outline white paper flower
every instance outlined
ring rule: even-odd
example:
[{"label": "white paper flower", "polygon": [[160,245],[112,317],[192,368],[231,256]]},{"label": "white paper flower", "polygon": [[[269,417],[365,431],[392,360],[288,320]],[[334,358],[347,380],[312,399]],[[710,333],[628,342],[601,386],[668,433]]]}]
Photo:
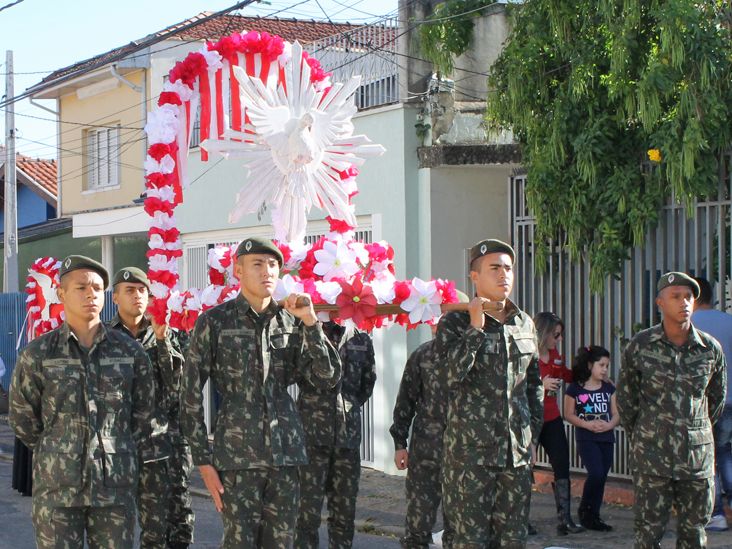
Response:
[{"label": "white paper flower", "polygon": [[156,211],[150,222],[150,226],[162,229],[167,231],[173,229],[177,227],[177,223],[174,217],[164,212],[160,211]]},{"label": "white paper flower", "polygon": [[175,192],[172,186],[167,185],[159,188],[151,188],[146,190],[146,195],[149,197],[154,197],[164,201],[170,202],[174,202],[175,198]]},{"label": "white paper flower", "polygon": [[147,174],[155,173],[159,172],[165,174],[169,174],[173,172],[175,168],[175,161],[168,153],[158,161],[157,161],[148,154],[144,163],[144,169]]},{"label": "white paper flower", "polygon": [[342,291],[341,285],[337,282],[330,282],[316,281],[315,284],[316,289],[325,302],[329,304],[335,304],[337,298]]},{"label": "white paper flower", "polygon": [[424,281],[418,278],[413,278],[411,282],[411,287],[410,296],[401,304],[401,308],[409,313],[409,319],[411,323],[426,322],[440,316],[441,312],[440,305],[443,299],[437,290],[436,282],[432,281]]},{"label": "white paper flower", "polygon": [[179,106],[168,104],[164,104],[157,109],[148,113],[148,118],[144,129],[148,137],[149,144],[154,144],[161,143],[168,144],[174,141],[176,137],[179,124],[177,118]]},{"label": "white paper flower", "polygon": [[170,290],[167,286],[157,281],[151,283],[150,293],[157,299],[161,299],[165,298]]},{"label": "white paper flower", "polygon": [[345,242],[341,241],[335,242],[325,241],[322,249],[314,251],[314,255],[317,263],[312,271],[317,275],[322,276],[325,281],[329,281],[335,278],[350,278],[360,270],[357,260],[357,254],[347,246]]},{"label": "white paper flower", "polygon": [[312,245],[305,242],[296,240],[288,243],[287,245],[290,250],[290,257],[285,266],[288,270],[296,269],[305,258]]},{"label": "white paper flower", "polygon": [[277,285],[273,297],[275,301],[280,301],[286,298],[293,293],[303,293],[304,289],[302,283],[298,281],[293,277],[288,274],[277,280]]},{"label": "white paper flower", "polygon": [[173,290],[168,298],[167,303],[168,308],[171,312],[175,312],[179,313],[183,311],[183,309],[185,298],[184,294],[177,290]]},{"label": "white paper flower", "polygon": [[226,269],[222,264],[224,258],[229,252],[229,248],[221,246],[216,246],[208,250],[208,258],[207,262],[210,267],[221,273],[225,273]]},{"label": "white paper flower", "polygon": [[201,304],[205,306],[212,307],[218,303],[221,293],[225,286],[214,285],[210,285],[205,288],[201,291],[200,298]]},{"label": "white paper flower", "polygon": [[392,303],[395,297],[395,286],[394,288],[395,279],[392,275],[391,277],[384,277],[380,279],[373,279],[370,284],[379,304],[383,304]]},{"label": "white paper flower", "polygon": [[193,96],[194,91],[179,79],[172,83],[168,81],[163,86],[163,91],[173,92],[178,94],[182,102],[190,101]]}]

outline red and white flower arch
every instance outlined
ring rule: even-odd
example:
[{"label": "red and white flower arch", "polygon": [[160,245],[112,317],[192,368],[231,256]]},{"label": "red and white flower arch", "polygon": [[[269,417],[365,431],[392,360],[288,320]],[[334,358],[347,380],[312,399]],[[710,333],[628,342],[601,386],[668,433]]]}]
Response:
[{"label": "red and white flower arch", "polygon": [[[393,248],[386,242],[366,243],[354,240],[355,216],[351,199],[357,194],[356,177],[364,157],[381,154],[384,148],[373,144],[364,136],[354,135],[351,118],[357,109],[349,99],[361,80],[357,77],[344,84],[332,84],[328,73],[299,46],[264,32],[235,33],[190,54],[174,66],[145,127],[149,142],[145,165],[147,190],[144,208],[150,218],[148,261],[152,298],[149,310],[156,320],[184,330],[191,330],[200,312],[237,296],[240,287],[232,272],[235,247],[217,247],[209,252],[209,287],[180,290],[178,267],[182,246],[174,209],[182,202],[187,173],[187,158],[195,115],[200,105],[201,160],[206,161],[210,151],[243,158],[251,176],[240,194],[233,218],[267,204],[271,205],[274,232],[286,261],[276,295],[278,299],[294,291],[306,291],[320,308],[330,308],[320,316],[369,330],[395,322],[411,327],[423,322],[435,324],[441,313],[440,305],[459,301],[453,282],[438,280],[399,281],[395,277]],[[45,313],[43,303],[53,307],[45,275],[57,286],[58,277],[40,271],[56,260],[42,258],[29,277],[29,306],[41,316],[33,321],[32,330],[48,330],[63,317]],[[304,245],[305,215],[313,205],[327,212],[331,231],[312,245]]]}]

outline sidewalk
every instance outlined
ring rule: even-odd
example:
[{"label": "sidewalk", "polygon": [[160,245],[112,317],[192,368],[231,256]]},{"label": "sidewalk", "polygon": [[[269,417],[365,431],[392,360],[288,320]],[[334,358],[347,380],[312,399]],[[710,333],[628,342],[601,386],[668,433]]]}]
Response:
[{"label": "sidewalk", "polygon": [[[531,549],[548,548],[590,549],[631,548],[633,537],[633,513],[631,507],[607,503],[603,508],[603,518],[615,528],[611,533],[590,532],[560,537],[555,535],[555,507],[553,494],[536,491],[532,494],[531,521],[540,534],[529,538],[527,547]],[[363,468],[357,506],[356,525],[359,532],[381,535],[394,540],[403,534],[406,505],[404,493],[404,477],[388,475],[369,468]],[[14,438],[5,416],[0,416],[0,460],[12,462]],[[708,533],[708,548],[732,549],[732,531],[721,533]],[[192,489],[194,494],[203,500],[209,497],[201,479],[196,470],[192,479]],[[662,545],[663,549],[672,549],[675,545],[675,520],[672,519]],[[618,487],[616,482],[609,484],[607,492],[618,490],[627,492],[627,483]],[[579,499],[573,498],[572,509],[575,515]],[[441,517],[434,529],[441,530]],[[546,491],[546,484],[540,481],[540,488]],[[392,547],[392,541],[383,545]],[[353,546],[358,549],[358,543]],[[324,518],[327,513],[324,509]]]}]

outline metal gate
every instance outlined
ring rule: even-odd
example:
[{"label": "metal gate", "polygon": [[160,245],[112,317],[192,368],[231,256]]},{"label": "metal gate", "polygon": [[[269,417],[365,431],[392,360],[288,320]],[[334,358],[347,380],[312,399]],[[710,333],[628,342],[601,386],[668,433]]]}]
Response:
[{"label": "metal gate", "polygon": [[[633,248],[618,279],[606,279],[603,295],[594,295],[589,289],[589,266],[587,261],[571,262],[568,251],[560,240],[552,242],[546,270],[543,274],[536,274],[534,260],[534,219],[528,209],[525,192],[526,175],[516,174],[509,179],[509,204],[511,215],[511,238],[517,253],[515,273],[514,297],[520,307],[532,315],[542,311],[553,311],[565,322],[564,351],[569,362],[574,351],[580,346],[596,344],[606,347],[611,353],[610,376],[616,380],[619,372],[621,351],[632,334],[661,321],[654,302],[656,281],[666,271],[680,271],[707,278],[713,286],[717,307],[723,310],[731,309],[729,282],[732,269],[730,251],[731,199],[732,178],[730,174],[732,154],[728,153],[723,156],[716,198],[703,202],[695,202],[690,213],[673,199],[661,209],[658,225],[647,232],[643,246]],[[616,428],[616,453],[611,476],[630,478],[627,462],[627,441],[623,428]],[[574,427],[565,423],[572,450],[571,463],[573,469],[579,470],[579,459],[574,450]],[[545,455],[540,451],[539,465],[549,465]]]}]

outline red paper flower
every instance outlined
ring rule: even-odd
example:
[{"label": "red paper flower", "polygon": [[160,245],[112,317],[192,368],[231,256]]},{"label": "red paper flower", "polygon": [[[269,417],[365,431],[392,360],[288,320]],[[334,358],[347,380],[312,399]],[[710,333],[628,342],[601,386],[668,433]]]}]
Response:
[{"label": "red paper flower", "polygon": [[156,281],[170,288],[174,288],[179,278],[177,274],[170,271],[148,271],[148,277],[151,282],[155,282]]},{"label": "red paper flower", "polygon": [[440,294],[442,298],[442,303],[457,303],[459,300],[455,286],[455,282],[447,280],[437,279],[435,281],[437,289]]},{"label": "red paper flower", "polygon": [[314,274],[313,270],[318,262],[314,255],[315,251],[323,249],[325,238],[320,238],[310,249],[301,263],[297,273],[301,279],[314,278],[321,278]]},{"label": "red paper flower", "polygon": [[355,227],[349,225],[346,221],[339,219],[335,219],[330,216],[326,216],[326,219],[329,223],[331,232],[336,232],[342,234],[353,230]]},{"label": "red paper flower", "polygon": [[158,162],[165,156],[171,153],[171,149],[170,145],[162,143],[158,143],[151,145],[148,149],[148,153],[152,158]]},{"label": "red paper flower", "polygon": [[181,232],[176,228],[165,230],[158,227],[151,227],[148,231],[149,236],[156,234],[160,235],[164,242],[176,242]]},{"label": "red paper flower", "polygon": [[336,303],[339,308],[339,315],[341,319],[352,319],[357,325],[361,325],[365,319],[376,316],[377,300],[370,286],[363,284],[359,279],[355,279],[352,285],[343,280],[337,280],[343,290],[336,299]]},{"label": "red paper flower", "polygon": [[208,64],[205,58],[202,54],[195,52],[191,52],[183,61],[176,64],[169,74],[169,80],[173,83],[180,79],[188,87],[193,88],[195,80],[201,72],[207,69]]},{"label": "red paper flower", "polygon": [[154,216],[155,212],[161,211],[169,215],[172,215],[176,205],[168,201],[164,201],[156,197],[147,197],[144,202],[144,209],[147,214],[152,217]]},{"label": "red paper flower", "polygon": [[146,186],[149,188],[158,188],[170,185],[174,185],[173,184],[175,177],[173,173],[169,174],[163,174],[159,172],[154,172],[146,175]]},{"label": "red paper flower", "polygon": [[146,252],[146,257],[150,258],[155,255],[163,255],[169,260],[175,258],[182,257],[183,253],[180,249],[175,250],[161,249],[151,249]]},{"label": "red paper flower", "polygon": [[[164,324],[166,319],[167,311],[167,304],[166,300],[162,299],[153,299],[148,306],[148,311],[157,324]],[[173,327],[179,327],[171,322],[170,325]]]},{"label": "red paper flower", "polygon": [[[400,304],[409,297],[411,293],[411,289],[410,285],[408,281],[396,281],[394,285],[395,291],[395,297],[393,303],[396,304]],[[407,317],[408,320],[408,314]]]},{"label": "red paper flower", "polygon": [[220,272],[216,269],[210,268],[208,272],[209,274],[209,278],[210,284],[217,285],[225,285],[225,276],[223,272]]},{"label": "red paper flower", "polygon": [[182,105],[182,101],[178,93],[170,91],[165,91],[160,94],[158,101],[158,106],[161,106],[165,104]]}]

